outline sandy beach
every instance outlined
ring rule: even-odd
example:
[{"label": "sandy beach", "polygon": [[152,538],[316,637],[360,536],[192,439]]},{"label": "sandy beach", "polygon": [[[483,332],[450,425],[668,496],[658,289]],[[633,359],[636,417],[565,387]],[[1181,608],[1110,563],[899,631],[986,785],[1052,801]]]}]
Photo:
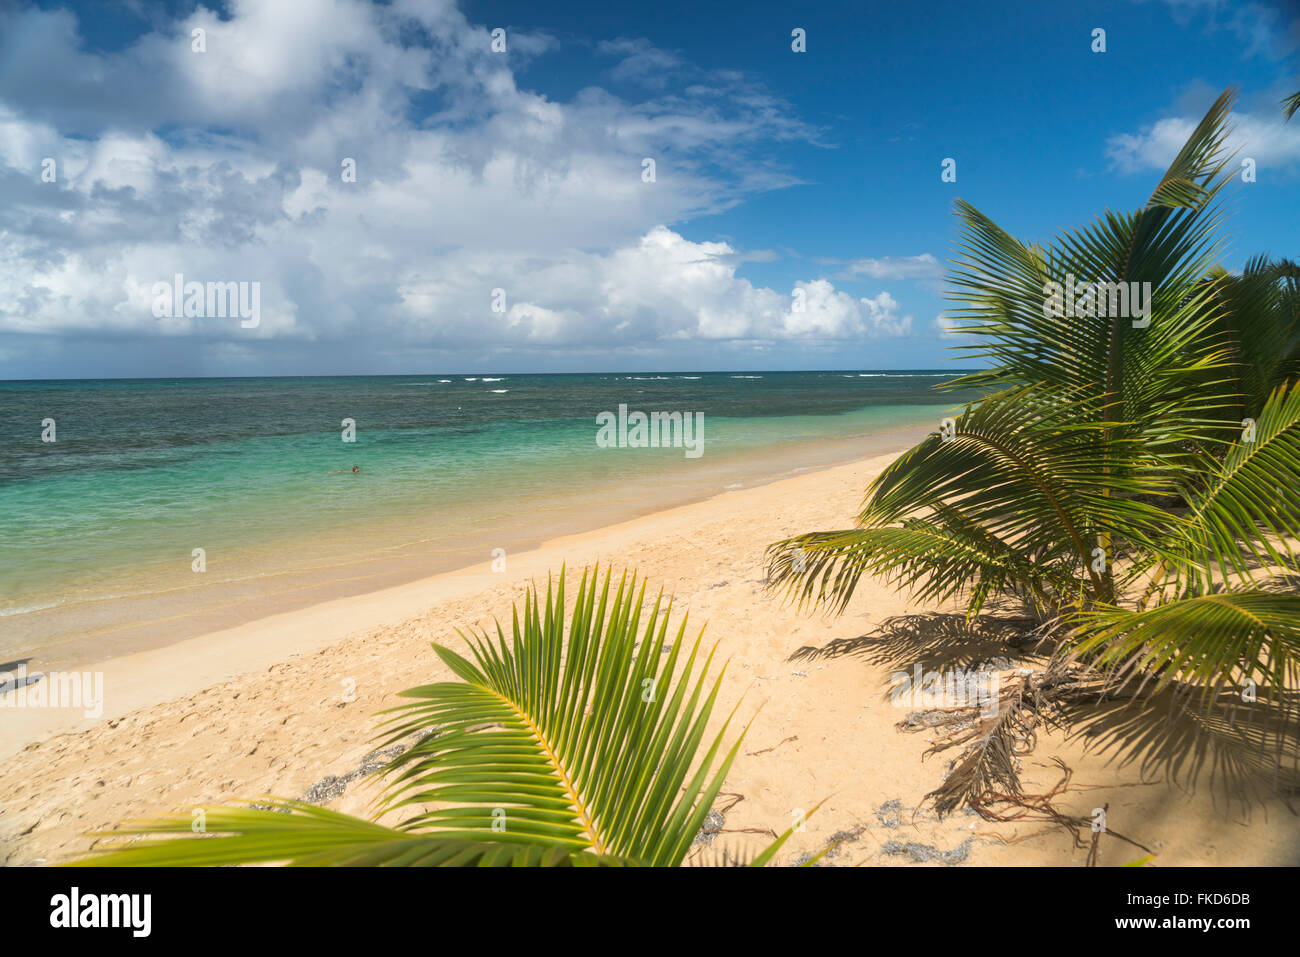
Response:
[{"label": "sandy beach", "polygon": [[[508,555],[505,572],[484,564],[381,591],[318,604],[104,663],[104,713],[95,719],[55,708],[0,711],[0,864],[53,865],[82,855],[96,843],[90,832],[126,820],[273,795],[307,799],[351,813],[364,813],[378,788],[359,774],[374,748],[375,712],[392,705],[401,689],[447,677],[429,642],[459,643],[454,630],[489,626],[533,580],[544,584],[547,572],[599,563],[636,571],[673,598],[675,614],[687,613],[729,664],[714,723],[743,697],[737,717],[752,724],[715,808],[723,813],[722,831],[695,855],[759,847],[820,801],[826,802],[779,855],[787,865],[836,841],[826,865],[1084,865],[1088,853],[1064,829],[1044,821],[989,822],[969,812],[937,820],[922,798],[939,784],[953,752],[923,759],[931,734],[897,729],[908,712],[890,702],[890,673],[942,660],[941,642],[930,644],[934,657],[892,661],[876,644],[851,642],[906,622],[938,633],[958,608],[919,607],[880,581],[863,580],[846,612],[834,618],[798,610],[764,588],[763,550],[774,540],[798,532],[850,526],[868,482],[893,456],[885,455],[723,494]],[[1109,828],[1152,850],[1155,865],[1300,864],[1300,817],[1279,798],[1244,806],[1203,782],[1183,788],[1054,733],[1042,733],[1032,754],[1022,757],[1025,793],[1046,793],[1070,768],[1069,786],[1054,800],[1058,810],[1080,816],[1106,805]],[[1146,853],[1109,835],[1099,843],[1099,864],[1120,866]],[[795,655],[802,649],[846,647],[847,654]],[[982,654],[1015,657],[1006,647],[991,643]]]}]

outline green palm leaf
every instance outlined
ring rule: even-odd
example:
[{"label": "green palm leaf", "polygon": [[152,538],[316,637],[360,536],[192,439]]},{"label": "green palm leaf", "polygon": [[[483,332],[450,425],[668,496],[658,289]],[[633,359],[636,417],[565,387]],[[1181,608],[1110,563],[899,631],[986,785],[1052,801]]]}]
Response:
[{"label": "green palm leaf", "polygon": [[[143,842],[76,862],[72,866],[220,866],[287,861],[296,866],[616,866],[637,863],[612,857],[578,853],[562,847],[461,839],[440,835],[412,833],[301,802],[270,799],[269,804],[278,810],[219,808],[206,812],[205,836]],[[110,832],[113,836],[175,834],[189,835],[192,825],[189,817],[148,822]]]},{"label": "green palm leaf", "polygon": [[[530,597],[510,645],[500,633],[495,643],[485,635],[470,640],[473,662],[441,647],[437,652],[462,681],[423,686],[403,693],[416,701],[399,709],[390,723],[391,742],[431,727],[442,729],[396,759],[392,767],[400,772],[386,799],[387,807],[455,802],[455,807],[430,809],[405,824],[474,832],[502,826],[497,807],[506,812],[502,840],[546,840],[597,853],[635,854],[654,864],[678,863],[699,828],[736,751],[735,745],[711,781],[706,774],[721,745],[723,731],[713,739],[697,772],[688,778],[719,688],[717,680],[706,690],[704,676],[712,657],[711,651],[693,688],[690,681],[700,652],[699,638],[686,650],[684,620],[674,639],[668,636],[668,617],[656,600],[644,629],[641,653],[633,658],[645,588],[624,580],[610,601],[608,576],[600,591],[594,576],[580,587],[566,654],[562,617],[564,582],[543,610]],[[688,653],[675,682],[677,666],[684,650]]]},{"label": "green palm leaf", "polygon": [[1145,552],[1162,555],[1169,530],[1182,520],[1138,497],[1170,492],[1170,482],[1148,466],[1160,460],[1140,438],[1118,435],[1113,423],[1099,419],[1098,400],[1053,390],[1015,389],[989,396],[955,420],[950,434],[935,433],[889,466],[873,482],[858,522],[862,529],[800,536],[771,545],[769,580],[805,601],[844,608],[861,573],[878,574],[918,590],[918,597],[943,599],[963,591],[971,592],[970,614],[976,614],[989,593],[1008,590],[1050,608],[1078,600],[1078,581],[1087,580],[1094,595],[1105,596],[1112,591],[1115,554],[1106,554],[1103,570],[1096,569],[1096,550],[1141,547]]},{"label": "green palm leaf", "polygon": [[1117,688],[1134,679],[1156,691],[1174,682],[1201,688],[1207,699],[1227,687],[1240,687],[1248,678],[1280,693],[1300,675],[1300,596],[1255,589],[1211,594],[1170,601],[1139,613],[1120,608],[1097,608],[1078,615],[1077,630],[1070,643],[1071,651],[1110,673]]},{"label": "green palm leaf", "polygon": [[1067,570],[1045,562],[1031,562],[1001,541],[968,523],[963,524],[952,511],[946,511],[942,523],[919,518],[908,519],[899,527],[856,529],[805,534],[773,545],[770,552],[769,582],[787,589],[801,606],[826,606],[832,613],[844,610],[863,574],[878,576],[896,586],[909,589],[916,601],[945,601],[954,596],[969,592],[968,615],[977,615],[990,595],[1009,591],[1043,608],[1052,605],[1054,594],[1065,594],[1075,582]]},{"label": "green palm leaf", "polygon": [[1295,361],[1300,352],[1300,311],[1296,307],[1293,282],[1288,275],[1295,267],[1287,262],[1272,263],[1264,256],[1257,256],[1247,262],[1240,276],[1234,276],[1221,268],[1212,271],[1206,283],[1213,285],[1221,301],[1214,322],[1206,332],[1219,340],[1230,361],[1218,377],[1237,401],[1226,413],[1237,421],[1258,414],[1264,402],[1276,386],[1296,374]]},{"label": "green palm leaf", "polygon": [[[1106,401],[1098,410],[1101,417],[1135,423],[1183,418],[1202,403],[1187,372],[1208,370],[1227,361],[1223,355],[1202,348],[1219,305],[1212,287],[1200,283],[1221,249],[1214,233],[1221,219],[1212,201],[1231,179],[1224,148],[1232,94],[1226,91],[1213,105],[1162,178],[1143,210],[1127,214],[1108,212],[1088,228],[1064,233],[1046,247],[1021,243],[969,204],[957,202],[957,214],[962,226],[959,257],[951,280],[958,331],[975,335],[979,342],[955,348],[964,355],[993,363],[989,369],[953,380],[945,388],[1001,389],[1033,385],[1079,390]],[[1068,275],[1076,282],[1150,283],[1150,323],[1143,328],[1118,315],[1057,316],[1046,310],[1048,283],[1065,284]]]},{"label": "green palm leaf", "polygon": [[1297,92],[1285,98],[1282,102],[1284,115],[1285,119],[1289,121],[1300,108],[1300,92]]},{"label": "green palm leaf", "polygon": [[[521,620],[517,607],[510,641],[501,631],[468,635],[469,658],[436,644],[435,651],[458,678],[403,691],[409,702],[387,712],[386,745],[419,739],[379,773],[391,778],[379,803],[380,812],[415,812],[392,827],[295,802],[275,801],[276,810],[230,809],[208,813],[205,836],[142,843],[88,859],[90,864],[224,864],[281,861],[301,864],[474,865],[678,865],[683,861],[738,751],[740,740],[722,752],[730,716],[706,743],[706,731],[723,675],[708,679],[713,650],[701,657],[701,637],[685,642],[686,621],[670,633],[668,609],[658,597],[642,624],[646,587],[624,574],[611,596],[611,575],[583,574],[566,627],[565,572],[547,588],[544,606],[534,589],[527,594]],[[177,817],[110,834],[186,834],[191,819]],[[793,831],[789,829],[753,862],[765,864]]]},{"label": "green palm leaf", "polygon": [[1300,537],[1300,391],[1300,383],[1279,386],[1266,401],[1254,425],[1253,441],[1245,441],[1243,434],[1217,461],[1207,457],[1202,463],[1208,479],[1185,494],[1191,509],[1189,520],[1190,567],[1205,575],[1199,590],[1210,590],[1216,567],[1224,577],[1231,571],[1247,581],[1253,580],[1253,568],[1261,564],[1293,565],[1295,558],[1287,539]]}]

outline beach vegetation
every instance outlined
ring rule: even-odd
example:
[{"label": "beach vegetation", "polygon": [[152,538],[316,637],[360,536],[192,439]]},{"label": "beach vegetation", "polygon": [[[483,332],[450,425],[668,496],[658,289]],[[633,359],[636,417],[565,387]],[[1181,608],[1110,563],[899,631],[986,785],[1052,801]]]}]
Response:
[{"label": "beach vegetation", "polygon": [[[769,583],[805,606],[843,611],[864,575],[878,576],[929,603],[960,602],[968,620],[1011,603],[1052,656],[1052,665],[1004,688],[1002,714],[977,725],[963,757],[936,796],[940,811],[987,800],[991,788],[1012,795],[1018,786],[1011,735],[1048,719],[1050,701],[1169,695],[1178,712],[1195,711],[1200,728],[1228,739],[1237,752],[1293,748],[1300,652],[1300,573],[1295,549],[1300,533],[1300,274],[1296,263],[1257,255],[1237,274],[1223,268],[1222,200],[1237,174],[1227,142],[1232,92],[1219,95],[1139,209],[1107,212],[1046,242],[1021,241],[969,202],[955,203],[960,239],[949,278],[959,355],[984,367],[941,386],[975,391],[975,397],[935,432],[890,464],[871,484],[854,527],[796,535],[770,547]],[[1080,296],[1096,283],[1149,287],[1148,313],[1138,321],[1104,308],[1051,309],[1066,277],[1085,277]],[[1151,743],[1135,731],[1111,741]]]}]

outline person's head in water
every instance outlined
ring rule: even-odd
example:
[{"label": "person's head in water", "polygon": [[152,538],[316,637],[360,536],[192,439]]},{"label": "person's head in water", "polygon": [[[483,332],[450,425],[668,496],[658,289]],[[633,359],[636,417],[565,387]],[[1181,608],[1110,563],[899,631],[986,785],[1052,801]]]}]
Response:
[{"label": "person's head in water", "polygon": [[351,470],[351,471],[355,473],[360,471],[359,467],[355,465],[354,465]]}]

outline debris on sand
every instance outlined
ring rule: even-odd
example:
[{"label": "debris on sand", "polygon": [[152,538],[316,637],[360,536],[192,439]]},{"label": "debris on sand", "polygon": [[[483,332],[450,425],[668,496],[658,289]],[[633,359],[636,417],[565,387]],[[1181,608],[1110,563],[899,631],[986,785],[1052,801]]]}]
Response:
[{"label": "debris on sand", "polygon": [[[329,775],[316,782],[301,799],[303,802],[321,806],[344,795],[348,785],[357,779],[368,776],[382,769],[393,759],[408,749],[406,745],[398,744],[387,748],[373,751],[363,757],[358,767],[342,776]],[[422,729],[415,734],[413,744],[437,732],[436,728]],[[275,810],[287,813],[289,809],[262,804],[251,804],[250,808],[261,810]]]},{"label": "debris on sand", "polygon": [[358,767],[342,776],[325,776],[307,791],[302,800],[310,804],[322,805],[343,795],[348,785],[353,781],[371,774],[381,769],[393,758],[405,751],[404,745],[395,745],[390,748],[374,751],[366,755]]},{"label": "debris on sand", "polygon": [[692,845],[702,844],[709,847],[726,822],[724,816],[716,810],[711,809],[705,817],[701,828],[692,841]]},{"label": "debris on sand", "polygon": [[875,809],[876,816],[882,827],[893,829],[900,826],[902,813],[904,809],[900,798],[895,798],[882,804]]},{"label": "debris on sand", "polygon": [[937,861],[949,866],[965,862],[970,857],[970,847],[975,838],[967,838],[959,845],[948,851],[942,851],[932,845],[915,842],[907,842],[889,841],[881,847],[882,852],[889,855],[910,857],[914,863],[928,863]]}]

